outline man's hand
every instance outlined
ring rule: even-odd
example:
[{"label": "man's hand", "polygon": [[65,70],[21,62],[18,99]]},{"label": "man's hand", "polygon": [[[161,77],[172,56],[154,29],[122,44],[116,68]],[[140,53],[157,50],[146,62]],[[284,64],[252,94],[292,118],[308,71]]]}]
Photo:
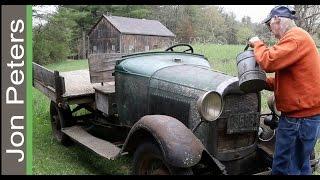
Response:
[{"label": "man's hand", "polygon": [[257,36],[253,37],[248,41],[249,46],[252,48],[254,47],[254,43],[257,41],[261,41],[260,40]]}]

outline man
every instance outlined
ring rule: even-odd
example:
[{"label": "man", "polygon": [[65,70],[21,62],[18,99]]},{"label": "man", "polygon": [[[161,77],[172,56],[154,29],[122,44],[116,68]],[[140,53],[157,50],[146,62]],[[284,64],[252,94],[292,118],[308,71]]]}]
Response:
[{"label": "man", "polygon": [[255,57],[262,69],[269,73],[275,72],[275,78],[267,78],[267,90],[274,91],[277,109],[281,111],[281,115],[278,126],[276,136],[275,150],[272,167],[272,174],[294,174],[308,175],[313,174],[310,165],[310,157],[320,133],[320,56],[314,41],[306,31],[296,26],[294,21],[295,17],[295,11],[287,6],[277,6],[271,10],[268,17],[263,21],[272,33],[278,40],[277,44],[271,47],[267,47],[258,37],[254,37],[249,40],[249,44],[254,50]]}]

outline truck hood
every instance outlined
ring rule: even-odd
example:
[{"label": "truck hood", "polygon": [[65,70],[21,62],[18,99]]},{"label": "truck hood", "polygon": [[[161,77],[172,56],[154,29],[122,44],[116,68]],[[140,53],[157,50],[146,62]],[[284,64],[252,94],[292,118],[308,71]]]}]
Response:
[{"label": "truck hood", "polygon": [[150,53],[142,53],[125,57],[124,57],[116,64],[115,71],[124,73],[129,74],[133,74],[147,77],[151,77],[154,73],[164,68],[173,66],[188,65],[202,66],[210,69],[210,65],[205,57],[201,55],[185,53],[173,52],[154,52]]},{"label": "truck hood", "polygon": [[187,64],[183,65],[175,66],[169,66],[161,69],[155,72],[152,76],[150,82],[153,82],[153,80],[161,81],[165,81],[171,83],[187,87],[200,90],[205,91],[217,90],[218,86],[225,82],[231,79],[234,79],[234,77],[220,72],[214,71],[207,67]]}]

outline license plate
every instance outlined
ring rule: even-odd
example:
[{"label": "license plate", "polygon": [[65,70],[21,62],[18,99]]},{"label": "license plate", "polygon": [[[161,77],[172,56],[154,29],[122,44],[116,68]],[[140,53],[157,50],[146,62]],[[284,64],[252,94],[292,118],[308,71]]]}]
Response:
[{"label": "license plate", "polygon": [[257,113],[243,113],[239,114],[231,114],[228,119],[227,122],[227,132],[228,134],[239,133],[256,131],[258,130],[259,120],[259,114]]}]

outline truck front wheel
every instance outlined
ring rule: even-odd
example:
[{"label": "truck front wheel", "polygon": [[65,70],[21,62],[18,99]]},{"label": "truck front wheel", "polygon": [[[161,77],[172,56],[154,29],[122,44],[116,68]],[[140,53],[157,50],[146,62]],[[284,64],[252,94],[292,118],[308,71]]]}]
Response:
[{"label": "truck front wheel", "polygon": [[132,173],[135,175],[192,175],[193,173],[191,169],[192,168],[181,168],[173,167],[165,163],[162,153],[160,149],[156,143],[152,142],[146,142],[140,145],[139,145],[134,154],[133,161],[133,169]]},{"label": "truck front wheel", "polygon": [[[69,107],[66,109],[59,108],[57,104],[55,102],[51,101],[50,106],[50,115],[52,131],[55,138],[58,142],[65,146],[68,146],[72,144],[72,140],[65,134],[61,131],[61,122],[67,123],[68,120],[69,122],[72,118],[72,114],[71,111]],[[60,116],[59,114],[60,112]]]}]

